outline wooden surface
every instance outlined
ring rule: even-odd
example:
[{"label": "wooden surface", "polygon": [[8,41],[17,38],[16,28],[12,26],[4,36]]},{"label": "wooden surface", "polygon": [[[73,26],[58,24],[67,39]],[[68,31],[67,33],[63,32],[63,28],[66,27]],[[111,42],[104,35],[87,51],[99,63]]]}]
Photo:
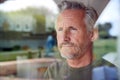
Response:
[{"label": "wooden surface", "polygon": [[[46,80],[48,79],[26,79],[20,78],[16,78],[4,77],[0,77],[0,80]],[[48,80],[53,80],[54,79],[50,79]]]},{"label": "wooden surface", "polygon": [[[57,61],[61,61],[59,59],[47,58],[40,58],[38,59],[30,59],[24,60],[12,61],[4,62],[0,62],[0,76],[4,76],[12,74],[16,74],[17,72],[17,65],[23,65],[23,66],[27,64],[30,64],[31,66],[34,65],[38,65],[38,69],[40,69],[40,66],[44,65],[44,67],[46,67],[50,65],[52,63]],[[43,68],[43,67],[42,66],[42,68]]]}]

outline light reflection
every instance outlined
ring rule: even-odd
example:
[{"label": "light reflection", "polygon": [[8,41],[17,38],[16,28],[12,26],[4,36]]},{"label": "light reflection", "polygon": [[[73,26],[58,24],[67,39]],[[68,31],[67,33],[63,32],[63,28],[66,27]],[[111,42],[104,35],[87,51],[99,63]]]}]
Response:
[{"label": "light reflection", "polygon": [[52,0],[38,0],[40,1],[36,0],[9,0],[7,1],[2,4],[0,4],[0,10],[7,11],[15,11],[20,9],[24,9],[30,6],[37,7],[41,7],[42,6],[47,8],[54,12],[56,15],[58,13],[58,9],[54,1]]}]

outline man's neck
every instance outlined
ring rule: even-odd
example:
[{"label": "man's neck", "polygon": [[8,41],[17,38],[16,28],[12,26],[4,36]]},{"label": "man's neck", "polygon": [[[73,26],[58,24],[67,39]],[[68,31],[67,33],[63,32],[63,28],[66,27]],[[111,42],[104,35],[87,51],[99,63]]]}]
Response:
[{"label": "man's neck", "polygon": [[82,57],[74,59],[67,59],[67,62],[70,67],[77,68],[83,67],[88,65],[92,63],[93,56],[92,51],[85,53]]}]

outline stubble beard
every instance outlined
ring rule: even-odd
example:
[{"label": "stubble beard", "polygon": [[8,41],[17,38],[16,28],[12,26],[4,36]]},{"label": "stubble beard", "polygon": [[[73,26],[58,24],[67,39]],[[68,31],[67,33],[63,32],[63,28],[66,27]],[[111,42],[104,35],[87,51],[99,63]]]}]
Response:
[{"label": "stubble beard", "polygon": [[[90,44],[87,44],[85,45],[81,47],[82,46],[77,46],[73,45],[72,48],[73,46],[73,51],[75,52],[72,53],[68,51],[71,51],[71,48],[66,49],[62,51],[62,50],[60,50],[61,56],[66,59],[76,59],[82,57],[85,53],[88,48],[88,45]],[[60,48],[62,49],[62,47]],[[67,50],[67,54],[66,52]]]},{"label": "stubble beard", "polygon": [[82,50],[80,48],[76,47],[75,47],[73,51],[75,52],[72,52],[74,53],[68,52],[72,50],[70,48],[60,52],[62,57],[66,59],[75,59],[81,56],[82,54],[83,56]]}]

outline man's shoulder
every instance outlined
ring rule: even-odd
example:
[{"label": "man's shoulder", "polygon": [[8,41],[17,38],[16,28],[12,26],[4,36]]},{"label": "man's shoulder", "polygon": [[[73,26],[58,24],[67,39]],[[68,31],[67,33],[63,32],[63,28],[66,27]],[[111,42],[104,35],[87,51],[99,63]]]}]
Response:
[{"label": "man's shoulder", "polygon": [[53,63],[47,68],[50,69],[55,69],[59,70],[63,67],[66,67],[67,65],[68,64],[64,61],[61,61],[57,62],[57,61]]},{"label": "man's shoulder", "polygon": [[62,70],[62,72],[67,69],[65,69],[65,65],[66,63],[61,61],[59,62],[55,62],[50,65],[45,73],[44,77],[50,79],[55,78],[59,77],[58,76],[61,72]]}]

